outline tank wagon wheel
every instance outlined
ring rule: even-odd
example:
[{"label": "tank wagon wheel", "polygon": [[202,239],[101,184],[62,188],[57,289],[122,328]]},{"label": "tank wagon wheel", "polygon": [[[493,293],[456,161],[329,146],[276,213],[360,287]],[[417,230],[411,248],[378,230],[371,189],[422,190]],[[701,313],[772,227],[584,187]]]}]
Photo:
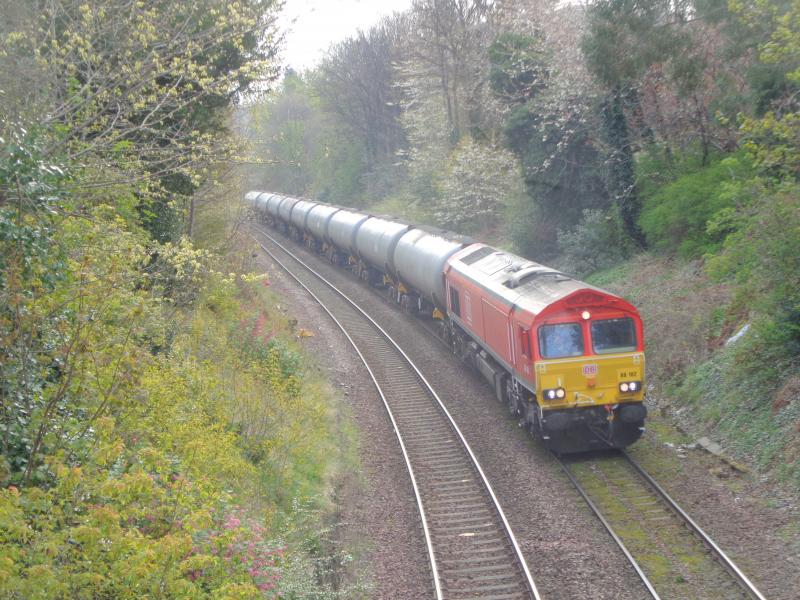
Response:
[{"label": "tank wagon wheel", "polygon": [[399,303],[401,307],[402,310],[407,313],[409,312],[409,306],[408,308],[409,301],[409,297],[405,294],[401,294]]}]

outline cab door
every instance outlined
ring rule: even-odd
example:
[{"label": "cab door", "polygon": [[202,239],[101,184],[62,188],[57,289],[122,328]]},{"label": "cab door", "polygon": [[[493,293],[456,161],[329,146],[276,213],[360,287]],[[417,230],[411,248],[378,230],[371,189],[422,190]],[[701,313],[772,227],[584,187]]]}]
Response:
[{"label": "cab door", "polygon": [[517,377],[531,384],[535,383],[535,374],[533,364],[533,329],[531,323],[532,319],[528,318],[524,312],[519,312],[515,309],[512,315],[511,323],[514,357],[513,362]]}]

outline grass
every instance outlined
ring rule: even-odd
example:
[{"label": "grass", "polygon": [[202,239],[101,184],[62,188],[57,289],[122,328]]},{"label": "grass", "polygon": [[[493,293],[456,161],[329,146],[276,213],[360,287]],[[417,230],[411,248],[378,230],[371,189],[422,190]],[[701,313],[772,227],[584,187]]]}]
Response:
[{"label": "grass", "polygon": [[599,287],[619,286],[620,282],[624,281],[634,268],[634,262],[627,261],[611,267],[595,272],[585,278],[586,282]]}]

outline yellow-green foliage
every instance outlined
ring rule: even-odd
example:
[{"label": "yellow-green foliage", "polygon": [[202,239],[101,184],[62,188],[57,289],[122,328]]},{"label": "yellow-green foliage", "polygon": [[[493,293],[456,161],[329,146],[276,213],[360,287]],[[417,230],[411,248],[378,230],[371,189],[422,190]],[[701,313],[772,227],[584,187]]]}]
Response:
[{"label": "yellow-green foliage", "polygon": [[743,116],[741,125],[745,146],[753,155],[759,165],[774,174],[796,179],[800,171],[800,117],[796,100],[800,82],[800,3],[796,0],[780,4],[769,0],[757,0],[750,2],[731,0],[729,5],[745,25],[755,28],[766,29],[770,36],[758,45],[759,59],[765,64],[777,68],[785,77],[786,99],[762,116]]},{"label": "yellow-green foliage", "polygon": [[[293,501],[307,502],[323,492],[333,444],[327,395],[317,384],[304,385],[301,356],[280,340],[282,326],[275,316],[261,324],[274,332],[268,341],[250,317],[266,303],[261,280],[216,273],[207,253],[194,250],[189,242],[162,248],[159,265],[145,269],[153,253],[145,238],[100,207],[91,219],[62,221],[56,239],[64,253],[60,283],[49,294],[10,295],[17,303],[21,327],[35,327],[53,338],[35,363],[46,375],[54,361],[61,366],[23,405],[4,408],[6,417],[21,418],[20,440],[29,442],[4,457],[0,497],[0,598],[251,598],[280,593],[284,563],[302,551],[279,540],[287,534],[268,527],[276,513],[293,511]],[[38,287],[40,271],[26,274]]]},{"label": "yellow-green foliage", "polygon": [[276,596],[288,588],[312,590],[313,569],[289,529],[268,526],[284,511],[290,516],[322,493],[331,461],[326,394],[303,382],[291,347],[253,335],[247,316],[261,309],[255,295],[261,284],[219,267],[223,254],[207,242],[204,250],[180,236],[199,233],[180,219],[202,186],[205,200],[223,195],[216,186],[224,162],[239,150],[224,128],[228,102],[274,74],[276,0],[177,2],[58,1],[47,3],[6,3],[0,28],[0,278],[0,598],[248,598]]}]

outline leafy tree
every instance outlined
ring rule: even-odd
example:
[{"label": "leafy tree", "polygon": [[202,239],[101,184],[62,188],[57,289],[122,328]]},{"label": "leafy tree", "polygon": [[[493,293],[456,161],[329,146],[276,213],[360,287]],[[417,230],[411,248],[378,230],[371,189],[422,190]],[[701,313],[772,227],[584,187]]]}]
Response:
[{"label": "leafy tree", "polygon": [[489,49],[490,70],[489,79],[493,91],[506,105],[513,106],[520,105],[534,99],[545,87],[548,77],[547,58],[536,37],[510,32],[499,34]]},{"label": "leafy tree", "polygon": [[558,230],[558,243],[564,270],[579,276],[584,276],[601,269],[607,268],[625,258],[626,242],[627,236],[621,234],[621,226],[619,218],[610,211],[606,212],[595,209],[585,209],[581,221],[571,230]]},{"label": "leafy tree", "polygon": [[768,39],[762,41],[758,48],[759,58],[763,64],[775,68],[774,72],[780,73],[779,83],[768,97],[763,97],[760,107],[765,110],[743,120],[741,128],[745,138],[745,145],[755,157],[759,166],[774,176],[797,179],[800,175],[800,66],[800,7],[796,1],[785,6],[766,2],[760,2],[753,5],[733,4],[734,10],[743,22],[751,26],[755,23],[769,28]]},{"label": "leafy tree", "polygon": [[547,95],[556,73],[551,72],[549,59],[543,48],[543,38],[517,34],[507,34],[499,37],[490,48],[492,89],[508,107],[504,130],[508,146],[520,159],[528,192],[532,200],[527,203],[512,202],[510,226],[515,243],[525,253],[543,260],[554,257],[558,252],[557,234],[560,229],[569,229],[579,222],[584,210],[591,207],[606,207],[609,203],[601,177],[600,158],[578,113],[571,118],[557,117],[550,112],[553,108]]},{"label": "leafy tree", "polygon": [[466,137],[449,157],[447,170],[442,178],[441,200],[434,206],[434,216],[438,222],[457,231],[471,233],[497,222],[502,215],[504,207],[524,194],[524,189],[518,161],[512,153],[501,148],[486,146]]},{"label": "leafy tree", "polygon": [[333,47],[312,78],[312,84],[315,92],[320,98],[324,110],[336,114],[349,131],[348,139],[357,138],[364,149],[367,172],[393,159],[405,146],[404,133],[399,120],[401,96],[394,64],[398,59],[398,38],[404,31],[405,24],[402,17],[390,17],[365,32],[360,32]]},{"label": "leafy tree", "polygon": [[256,176],[255,187],[265,186],[292,195],[305,195],[312,187],[315,158],[319,152],[319,135],[324,125],[320,111],[310,94],[307,83],[296,72],[288,71],[285,76],[280,92],[268,102],[253,107],[250,112],[252,116],[251,135],[257,145],[257,152],[265,162]]},{"label": "leafy tree", "polygon": [[[690,7],[686,4],[676,4],[660,0],[598,0],[588,7],[588,29],[582,40],[582,47],[589,69],[605,88],[606,93],[600,107],[605,140],[607,144],[608,182],[610,192],[619,209],[626,231],[639,243],[645,242],[637,222],[642,203],[638,195],[634,175],[635,138],[637,132],[631,130],[631,121],[638,124],[645,139],[652,139],[653,131],[642,119],[640,84],[652,65],[667,64],[670,78],[683,95],[692,93],[698,86],[703,65],[701,59],[692,52],[693,39],[685,25],[689,21]],[[707,117],[702,108],[700,122],[704,157],[708,155],[710,143],[705,134],[707,127]]]},{"label": "leafy tree", "polygon": [[[63,1],[37,3],[36,15],[21,14],[19,28],[7,34],[8,47],[6,68],[29,54],[36,57],[34,69],[38,85],[26,91],[11,85],[19,96],[20,120],[38,121],[43,128],[61,134],[49,141],[45,153],[83,164],[83,188],[108,189],[115,181],[134,183],[141,202],[144,221],[160,239],[174,238],[176,232],[151,216],[177,211],[182,217],[186,202],[202,179],[202,171],[210,162],[232,157],[235,149],[228,143],[220,142],[224,130],[223,107],[247,91],[252,82],[274,77],[274,0],[251,0],[241,3],[227,3],[216,0],[164,5],[160,3],[91,0],[80,4]],[[12,69],[0,71],[2,85],[14,76]]]},{"label": "leafy tree", "polygon": [[752,202],[752,178],[754,174],[749,156],[740,153],[720,160],[714,164],[680,176],[676,180],[657,189],[655,193],[647,198],[641,217],[641,225],[650,245],[661,250],[676,252],[685,257],[693,257],[715,252],[735,225],[729,221],[734,211],[744,209]]}]

